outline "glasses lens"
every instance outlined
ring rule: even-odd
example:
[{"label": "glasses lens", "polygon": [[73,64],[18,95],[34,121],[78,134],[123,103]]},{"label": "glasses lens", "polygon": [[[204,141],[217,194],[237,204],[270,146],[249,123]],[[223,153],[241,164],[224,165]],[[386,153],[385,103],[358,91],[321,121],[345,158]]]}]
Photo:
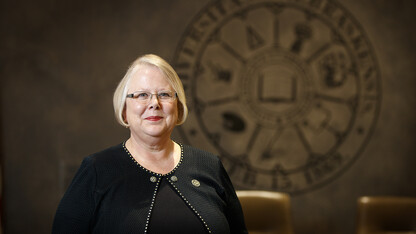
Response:
[{"label": "glasses lens", "polygon": [[158,95],[158,99],[161,100],[172,100],[173,98],[173,92],[167,91],[162,91],[164,92],[159,92]]},{"label": "glasses lens", "polygon": [[150,93],[144,92],[137,92],[136,94],[135,92],[134,98],[135,98],[140,101],[145,101],[149,99],[150,99],[151,95]]}]

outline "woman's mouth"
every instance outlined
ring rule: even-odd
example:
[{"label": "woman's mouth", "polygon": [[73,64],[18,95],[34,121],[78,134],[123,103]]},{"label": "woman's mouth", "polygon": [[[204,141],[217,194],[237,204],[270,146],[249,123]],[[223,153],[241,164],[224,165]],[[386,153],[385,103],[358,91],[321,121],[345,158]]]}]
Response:
[{"label": "woman's mouth", "polygon": [[145,120],[154,121],[158,121],[162,119],[162,117],[158,116],[150,116],[144,119],[147,119]]}]

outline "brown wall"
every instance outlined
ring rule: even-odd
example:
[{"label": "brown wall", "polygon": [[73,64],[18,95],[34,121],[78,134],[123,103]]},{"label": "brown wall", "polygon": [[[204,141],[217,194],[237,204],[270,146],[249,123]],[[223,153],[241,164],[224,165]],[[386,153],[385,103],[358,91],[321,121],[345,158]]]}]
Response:
[{"label": "brown wall", "polygon": [[[121,4],[114,1],[15,1],[7,0],[0,3],[1,31],[1,147],[3,175],[3,210],[5,233],[48,233],[59,201],[82,158],[92,153],[125,140],[129,133],[115,123],[112,110],[112,92],[131,61],[141,54],[154,53],[164,57],[179,69],[183,58],[192,65],[197,63],[194,57],[181,54],[189,37],[188,25],[201,27],[199,19],[210,9],[210,1],[125,1]],[[258,123],[265,128],[288,130],[282,135],[285,146],[275,146],[272,151],[273,163],[287,169],[292,167],[286,176],[262,177],[261,171],[230,172],[237,188],[253,189],[258,188],[289,192],[293,194],[292,203],[296,233],[337,234],[353,233],[355,223],[356,199],[363,195],[395,195],[416,196],[415,149],[416,64],[415,49],[416,34],[414,28],[416,4],[411,0],[392,1],[386,0],[338,0],[335,5],[338,12],[352,21],[351,26],[365,38],[366,60],[360,59],[360,50],[354,50],[353,37],[348,37],[348,29],[332,28],[346,40],[345,51],[356,64],[356,70],[347,74],[355,84],[343,91],[331,90],[345,100],[349,91],[358,105],[345,105],[352,109],[332,108],[318,103],[292,119],[303,118],[302,125],[291,125],[288,117],[281,122],[275,123],[240,110],[247,131]],[[233,170],[231,159],[237,159],[235,148],[244,137],[241,132],[229,131],[215,115],[204,117],[191,105],[193,116],[175,135],[178,140],[229,155],[223,157],[229,171]],[[277,15],[282,24],[280,42],[294,41],[289,19],[301,18],[300,9],[316,13],[315,21],[328,22],[312,29],[318,39],[333,22],[316,3],[327,4],[327,1],[308,1],[274,0],[292,9],[286,16]],[[350,127],[337,129],[342,135],[340,144],[331,143],[333,136],[308,135],[307,130],[317,120],[319,127],[328,122],[323,132],[339,125],[351,123]],[[192,47],[197,54],[205,55],[200,64],[218,63],[231,70],[232,66],[218,52],[207,56],[207,47]],[[305,142],[320,149],[332,144],[339,154],[322,152],[323,161],[331,164],[321,164],[312,157],[313,150],[299,150],[305,147]],[[260,145],[235,164],[248,161],[242,168],[258,165],[261,170],[265,168],[254,151],[266,149]],[[194,42],[199,43],[208,38],[208,31],[219,25],[211,18],[211,23]],[[280,52],[256,51],[260,57],[267,54],[269,58],[284,57]],[[187,90],[202,79],[189,73]],[[372,63],[371,85],[366,82],[365,66]],[[252,107],[246,102],[237,102],[237,106],[250,113]],[[240,67],[233,72],[233,80],[242,77],[244,69]],[[207,87],[214,90],[221,81],[210,80]],[[264,24],[254,22],[253,30],[260,33]],[[192,135],[199,132],[201,137],[199,142],[192,141]],[[252,51],[238,50],[241,55],[250,57]],[[195,94],[189,91],[190,104],[195,104]],[[329,161],[328,155],[338,155],[339,161]],[[281,182],[273,188],[269,182],[274,178]],[[215,146],[215,134],[221,135],[221,142]],[[229,6],[227,14],[237,10],[239,6]],[[209,124],[212,129],[198,130],[203,124]],[[217,107],[220,116],[229,107]],[[272,115],[285,115],[276,110],[274,105]],[[306,59],[299,52],[299,64]],[[304,136],[307,140],[299,144],[299,136]],[[236,36],[234,42],[238,45],[242,39]],[[308,113],[318,113],[318,117],[309,117]],[[305,73],[321,74],[313,69]],[[368,117],[361,113],[365,110],[370,110]],[[297,137],[288,131],[297,129]],[[249,65],[254,69],[256,62],[250,61]],[[289,179],[292,187],[283,185]],[[216,12],[218,21],[224,16]],[[229,19],[240,19],[235,15],[230,15]],[[304,47],[300,52],[307,53],[308,47]],[[262,106],[261,112],[266,110],[269,106]],[[320,48],[317,44],[308,50]],[[186,75],[186,69],[181,69],[182,75]],[[327,113],[321,119],[319,113]],[[325,122],[324,117],[334,120]]]}]

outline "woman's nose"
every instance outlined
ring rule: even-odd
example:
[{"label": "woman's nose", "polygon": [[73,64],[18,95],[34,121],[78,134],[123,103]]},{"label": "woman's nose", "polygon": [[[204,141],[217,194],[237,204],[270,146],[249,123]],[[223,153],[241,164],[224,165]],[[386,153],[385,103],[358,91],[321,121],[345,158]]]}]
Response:
[{"label": "woman's nose", "polygon": [[149,107],[151,108],[155,107],[159,107],[160,105],[159,100],[157,94],[152,94],[149,101]]}]

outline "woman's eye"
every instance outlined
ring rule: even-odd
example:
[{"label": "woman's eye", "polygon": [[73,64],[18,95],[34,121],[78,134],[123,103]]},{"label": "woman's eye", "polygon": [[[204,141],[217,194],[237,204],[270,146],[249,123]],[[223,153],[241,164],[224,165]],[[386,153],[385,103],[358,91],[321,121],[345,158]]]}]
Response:
[{"label": "woman's eye", "polygon": [[163,93],[159,93],[158,96],[162,98],[168,98],[172,96],[170,94],[166,92],[161,92]]},{"label": "woman's eye", "polygon": [[147,98],[148,98],[149,94],[145,93],[139,93],[138,92],[137,97],[142,99]]}]

